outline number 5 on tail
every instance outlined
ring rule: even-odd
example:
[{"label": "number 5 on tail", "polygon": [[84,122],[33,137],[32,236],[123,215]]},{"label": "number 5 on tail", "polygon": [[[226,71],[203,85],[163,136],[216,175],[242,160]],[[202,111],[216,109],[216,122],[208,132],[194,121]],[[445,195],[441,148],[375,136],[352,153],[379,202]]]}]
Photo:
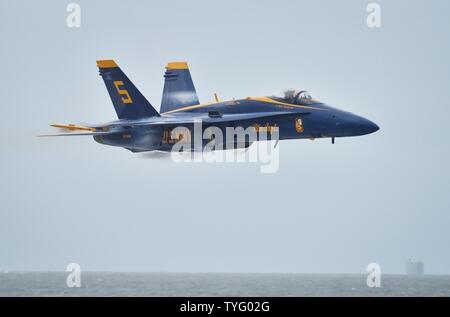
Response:
[{"label": "number 5 on tail", "polygon": [[120,86],[123,86],[123,81],[113,81],[114,85],[119,95],[123,96],[124,95],[127,97],[122,97],[122,102],[125,104],[130,104],[133,102],[127,90],[125,89],[120,89]]}]

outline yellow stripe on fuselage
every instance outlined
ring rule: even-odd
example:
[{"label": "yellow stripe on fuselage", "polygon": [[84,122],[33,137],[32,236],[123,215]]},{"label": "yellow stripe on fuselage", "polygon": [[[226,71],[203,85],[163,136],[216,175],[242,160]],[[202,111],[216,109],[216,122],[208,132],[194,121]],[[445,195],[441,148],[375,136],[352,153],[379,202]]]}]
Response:
[{"label": "yellow stripe on fuselage", "polygon": [[188,106],[180,108],[165,112],[162,114],[168,114],[176,112],[189,110],[198,108],[210,106],[214,104],[219,104],[217,103],[205,103],[207,104],[203,104]]},{"label": "yellow stripe on fuselage", "polygon": [[[327,110],[327,109],[310,106],[295,105],[293,104],[285,103],[274,100],[268,97],[249,97],[249,98],[237,100],[232,100],[224,102],[220,102],[221,105],[222,104],[231,104],[235,105],[241,101],[250,100],[260,101],[274,105],[280,105],[294,108],[298,108],[318,110]],[[212,102],[212,103],[201,104],[197,105],[188,106],[177,109],[172,110],[164,113],[162,114],[169,114],[177,112],[190,110],[209,106],[213,105],[218,104],[220,104],[216,102]]]},{"label": "yellow stripe on fuselage", "polygon": [[256,100],[268,103],[274,104],[287,106],[297,108],[309,109],[318,110],[327,110],[325,109],[312,106],[308,106],[298,105],[280,102],[272,99],[268,97],[255,97],[257,98],[252,98],[249,100]]}]

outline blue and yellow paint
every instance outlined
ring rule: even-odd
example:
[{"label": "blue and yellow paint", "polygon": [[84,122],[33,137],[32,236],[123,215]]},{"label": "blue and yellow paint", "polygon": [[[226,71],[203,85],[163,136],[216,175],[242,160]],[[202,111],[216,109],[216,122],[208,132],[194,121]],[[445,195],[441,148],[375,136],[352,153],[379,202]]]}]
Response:
[{"label": "blue and yellow paint", "polygon": [[[160,114],[139,91],[120,68],[114,60],[98,60],[97,65],[117,114],[119,120],[96,126],[57,124],[51,126],[69,131],[63,135],[92,135],[97,142],[104,144],[123,147],[134,152],[158,150],[169,151],[173,143],[169,133],[176,127],[182,126],[192,130],[195,122],[202,121],[204,130],[211,126],[216,126],[224,130],[228,127],[253,127],[258,132],[270,132],[276,128],[279,133],[279,139],[299,139],[332,138],[343,137],[363,135],[375,132],[379,129],[376,124],[362,117],[332,107],[313,99],[299,99],[300,93],[294,98],[250,97],[236,100],[220,101],[216,93],[214,96],[215,102],[202,104],[198,99],[187,62],[168,62],[164,76],[164,86]],[[73,133],[78,130],[84,133]]]}]

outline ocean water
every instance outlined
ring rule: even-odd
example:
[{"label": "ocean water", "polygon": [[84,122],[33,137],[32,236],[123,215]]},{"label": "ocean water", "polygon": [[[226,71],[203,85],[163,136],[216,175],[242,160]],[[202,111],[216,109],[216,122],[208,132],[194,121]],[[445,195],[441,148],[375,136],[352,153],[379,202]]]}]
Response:
[{"label": "ocean water", "polygon": [[366,284],[366,275],[320,274],[265,274],[199,273],[115,273],[81,272],[81,288],[68,288],[66,284],[67,272],[12,272],[8,273],[0,273],[0,296],[152,296],[186,296],[190,297],[201,296],[314,296],[450,296],[450,275],[418,276],[394,275],[381,275],[381,288],[369,288]]}]

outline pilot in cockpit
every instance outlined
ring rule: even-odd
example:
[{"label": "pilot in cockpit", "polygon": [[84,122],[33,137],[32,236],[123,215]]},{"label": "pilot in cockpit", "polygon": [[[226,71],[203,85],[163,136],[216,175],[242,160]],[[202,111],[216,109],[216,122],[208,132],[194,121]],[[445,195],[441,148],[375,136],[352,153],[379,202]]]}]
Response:
[{"label": "pilot in cockpit", "polygon": [[271,98],[278,101],[291,104],[303,105],[306,104],[317,103],[317,101],[312,99],[311,95],[305,90],[296,90],[292,89],[290,90],[286,90],[279,94],[269,97]]}]

